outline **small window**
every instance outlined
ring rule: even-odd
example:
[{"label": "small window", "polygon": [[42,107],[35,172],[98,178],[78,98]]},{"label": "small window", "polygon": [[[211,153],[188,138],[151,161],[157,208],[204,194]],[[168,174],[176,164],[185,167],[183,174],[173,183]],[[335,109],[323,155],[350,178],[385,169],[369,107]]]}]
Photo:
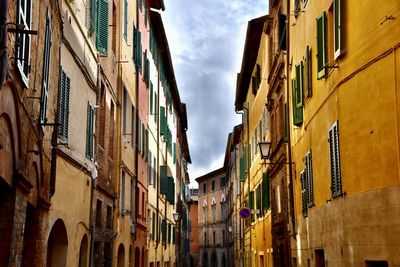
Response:
[{"label": "small window", "polygon": [[70,79],[69,77],[64,70],[61,70],[59,101],[59,107],[58,105],[59,115],[59,138],[63,139],[65,141],[69,140],[68,139],[68,135],[69,117],[69,106],[70,84]]},{"label": "small window", "polygon": [[42,124],[46,123],[46,118],[47,104],[49,84],[50,58],[51,52],[50,54],[51,42],[51,24],[49,12],[48,8],[47,7],[46,18],[45,36],[44,47],[44,53],[42,82],[42,87],[40,103],[40,111],[39,120],[40,124]]},{"label": "small window", "polygon": [[324,13],[317,19],[317,68],[318,74],[316,78],[321,79],[326,76],[327,72],[326,66],[328,62],[327,51],[327,16],[326,12],[322,12]]},{"label": "small window", "polygon": [[339,136],[338,121],[336,121],[331,127],[329,131],[329,152],[330,160],[331,182],[331,186],[332,196],[335,197],[342,195],[342,182],[340,166],[340,149]]},{"label": "small window", "polygon": [[205,182],[203,185],[203,194],[206,194],[207,192],[207,185]]},{"label": "small window", "polygon": [[95,222],[96,228],[103,228],[101,227],[102,223],[102,201],[98,199],[97,198],[96,205],[96,220]]},{"label": "small window", "polygon": [[108,229],[112,229],[112,208],[111,206],[107,206],[107,212],[106,217],[107,215],[106,228]]},{"label": "small window", "polygon": [[215,180],[212,180],[212,191],[215,191]]},{"label": "small window", "polygon": [[88,102],[87,111],[87,123],[86,142],[86,156],[88,159],[93,160],[94,152],[94,109]]}]

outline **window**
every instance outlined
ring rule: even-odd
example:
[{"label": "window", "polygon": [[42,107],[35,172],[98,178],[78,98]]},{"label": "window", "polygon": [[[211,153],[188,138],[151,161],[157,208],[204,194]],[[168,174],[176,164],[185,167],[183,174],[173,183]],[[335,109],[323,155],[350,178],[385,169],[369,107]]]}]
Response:
[{"label": "window", "polygon": [[215,191],[215,180],[212,180],[212,191]]},{"label": "window", "polygon": [[203,184],[203,194],[206,194],[207,192],[207,186],[206,182],[204,183]]},{"label": "window", "polygon": [[334,27],[334,57],[335,61],[341,54],[342,50],[342,33],[341,35],[342,27],[342,23],[341,18],[342,14],[341,9],[341,0],[334,0],[333,3],[333,17],[334,23],[333,21]]},{"label": "window", "polygon": [[163,219],[161,225],[162,237],[162,241],[164,244],[167,240],[166,241],[167,229],[167,223],[165,219]]},{"label": "window", "polygon": [[279,14],[279,46],[280,50],[286,50],[286,15],[282,14]]},{"label": "window", "polygon": [[338,121],[336,121],[331,127],[329,130],[329,148],[330,160],[331,182],[331,189],[333,197],[341,196],[342,192],[341,172],[340,169],[340,155],[339,136]]},{"label": "window", "polygon": [[207,246],[207,234],[208,233],[204,232],[204,245]]},{"label": "window", "polygon": [[223,188],[225,185],[225,176],[221,176],[220,179],[220,188]]},{"label": "window", "polygon": [[213,238],[212,241],[213,246],[215,246],[216,242],[216,235],[215,231],[213,231],[212,238]]},{"label": "window", "polygon": [[216,221],[216,204],[214,204],[211,206],[212,212],[212,223],[215,223]]},{"label": "window", "polygon": [[204,224],[207,224],[207,206],[203,207],[203,212]]},{"label": "window", "polygon": [[87,21],[87,26],[89,30],[89,35],[92,36],[93,32],[96,32],[96,49],[103,54],[107,54],[108,50],[108,33],[109,21],[108,23],[109,17],[109,4],[107,0],[90,0],[90,19],[91,20]]},{"label": "window", "polygon": [[222,234],[222,246],[226,245],[225,244],[225,232],[223,229]]},{"label": "window", "polygon": [[141,37],[141,33],[135,26],[133,22],[133,45],[133,60],[136,66],[138,71],[141,72],[142,66],[142,48]]},{"label": "window", "polygon": [[102,216],[102,201],[98,199],[97,198],[96,205],[96,217],[95,224],[96,228],[101,228]]},{"label": "window", "polygon": [[308,208],[313,206],[314,204],[313,191],[313,185],[312,164],[312,155],[310,150],[306,155],[305,158],[305,169],[300,173],[302,189],[302,209],[303,217],[307,217],[308,215]]},{"label": "window", "polygon": [[328,62],[327,51],[327,17],[326,12],[322,12],[324,13],[317,19],[317,69],[318,73],[317,78],[319,79],[323,78],[327,74],[327,70],[326,66]]},{"label": "window", "polygon": [[154,91],[153,88],[153,84],[154,83],[150,82],[150,88],[149,103],[149,114],[152,115],[153,113],[153,95]]},{"label": "window", "polygon": [[152,174],[153,174],[152,169],[153,168],[152,165],[152,159],[153,159],[151,151],[149,151],[148,154],[148,184],[152,185],[151,184],[153,183],[153,179]]},{"label": "window", "polygon": [[94,148],[94,109],[88,102],[87,109],[87,123],[86,142],[86,156],[88,159],[93,160]]},{"label": "window", "polygon": [[155,240],[155,223],[156,217],[154,211],[152,214],[152,223],[151,238],[153,240]]},{"label": "window", "polygon": [[300,10],[300,0],[295,0],[295,7],[294,12],[296,18],[299,14]]},{"label": "window", "polygon": [[305,63],[305,85],[306,97],[308,97],[308,98],[312,96],[312,76],[311,57],[311,49],[308,45],[306,48]]},{"label": "window", "polygon": [[127,106],[127,91],[124,85],[123,88],[123,92],[122,109],[122,132],[124,136],[126,134],[126,130],[127,112],[126,113]]},{"label": "window", "polygon": [[[19,70],[23,80],[26,86],[28,86],[28,82],[30,69],[30,54],[31,38],[30,34],[22,33],[18,33],[16,36],[16,65]],[[16,24],[19,25],[19,24],[23,25],[25,30],[31,30],[31,25],[32,9],[31,0],[17,0],[17,6],[18,10],[17,11]]]},{"label": "window", "polygon": [[68,135],[69,113],[69,106],[70,84],[70,79],[69,77],[64,70],[61,70],[60,92],[59,93],[59,108],[58,106],[59,114],[59,137],[65,141],[69,140],[68,139]]},{"label": "window", "polygon": [[[299,126],[302,124],[303,120],[303,113],[302,106],[300,105],[298,105],[297,96],[302,96],[301,92],[298,92],[298,86],[297,77],[293,79],[292,80],[292,99],[293,119],[293,124],[297,126]],[[297,71],[297,67],[296,65],[296,69]],[[297,72],[296,70],[296,74],[297,76]]]},{"label": "window", "polygon": [[135,115],[135,110],[133,105],[131,105],[131,126],[130,139],[131,147],[133,150],[134,146],[134,131]]},{"label": "window", "polygon": [[47,7],[46,18],[45,36],[44,45],[44,56],[43,65],[42,86],[40,102],[40,108],[39,123],[42,124],[46,123],[46,115],[47,107],[48,91],[49,87],[48,83],[49,79],[50,54],[51,42],[51,29],[50,24],[51,26],[49,11]]},{"label": "window", "polygon": [[121,203],[120,208],[121,206],[121,214],[124,215],[125,215],[125,173],[126,172],[122,171],[121,178],[121,195],[120,193],[121,197],[120,202]]},{"label": "window", "polygon": [[[249,200],[250,198],[250,209],[253,210],[254,210],[254,191],[250,191]],[[254,221],[254,214],[251,214],[251,220]]]},{"label": "window", "polygon": [[146,215],[145,217],[145,209],[146,203],[145,192],[142,192],[142,205],[141,210],[142,214],[142,218],[145,219]]},{"label": "window", "polygon": [[107,206],[107,210],[106,217],[107,215],[106,219],[107,217],[106,225],[106,229],[110,229],[108,230],[112,229],[112,208],[111,206]]},{"label": "window", "polygon": [[127,34],[128,28],[127,30],[128,20],[128,1],[126,0],[124,0],[124,31],[123,35],[126,41],[127,39]]},{"label": "window", "polygon": [[131,214],[131,220],[133,223],[135,216],[135,199],[134,201],[135,197],[135,184],[133,179],[131,179],[131,183],[130,194],[131,192],[130,198]]},{"label": "window", "polygon": [[153,175],[153,188],[156,188],[157,178],[157,171],[156,173],[157,168],[157,164],[156,157],[154,157],[153,160],[154,164],[153,171],[154,172]]}]

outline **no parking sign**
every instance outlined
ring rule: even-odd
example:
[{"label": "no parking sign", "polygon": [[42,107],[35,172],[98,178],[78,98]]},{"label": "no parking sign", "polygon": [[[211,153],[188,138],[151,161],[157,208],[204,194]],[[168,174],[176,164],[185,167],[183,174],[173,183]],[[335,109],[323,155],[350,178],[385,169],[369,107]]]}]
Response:
[{"label": "no parking sign", "polygon": [[241,208],[239,212],[239,216],[244,219],[245,219],[249,218],[251,214],[251,210],[248,208]]}]

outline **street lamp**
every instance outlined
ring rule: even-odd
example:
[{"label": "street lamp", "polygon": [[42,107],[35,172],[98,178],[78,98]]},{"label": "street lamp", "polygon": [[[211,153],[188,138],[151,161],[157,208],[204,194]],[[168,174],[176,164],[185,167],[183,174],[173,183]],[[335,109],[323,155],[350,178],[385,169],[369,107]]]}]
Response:
[{"label": "street lamp", "polygon": [[270,155],[271,147],[271,142],[264,141],[260,141],[262,142],[259,142],[259,146],[261,154],[261,159],[269,159]]},{"label": "street lamp", "polygon": [[173,213],[173,217],[176,224],[177,223],[179,219],[179,213]]},{"label": "street lamp", "polygon": [[228,227],[228,230],[231,234],[232,230],[232,226],[230,224]]}]

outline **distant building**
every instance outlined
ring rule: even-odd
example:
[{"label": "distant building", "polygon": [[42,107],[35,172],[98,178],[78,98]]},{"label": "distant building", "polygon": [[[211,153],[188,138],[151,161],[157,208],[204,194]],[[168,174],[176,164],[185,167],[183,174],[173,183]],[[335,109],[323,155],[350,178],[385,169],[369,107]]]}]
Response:
[{"label": "distant building", "polygon": [[190,208],[189,217],[191,226],[190,237],[189,236],[190,242],[190,255],[189,266],[192,267],[198,267],[199,265],[199,239],[198,216],[198,198],[199,190],[200,189],[197,188],[193,189],[189,189],[190,191],[190,199],[188,202]]},{"label": "distant building", "polygon": [[199,255],[199,267],[217,266],[226,267],[228,262],[227,255],[228,255],[227,244],[226,209],[225,201],[226,203],[225,188],[226,184],[225,169],[221,168],[196,179],[199,185],[198,211]]}]

